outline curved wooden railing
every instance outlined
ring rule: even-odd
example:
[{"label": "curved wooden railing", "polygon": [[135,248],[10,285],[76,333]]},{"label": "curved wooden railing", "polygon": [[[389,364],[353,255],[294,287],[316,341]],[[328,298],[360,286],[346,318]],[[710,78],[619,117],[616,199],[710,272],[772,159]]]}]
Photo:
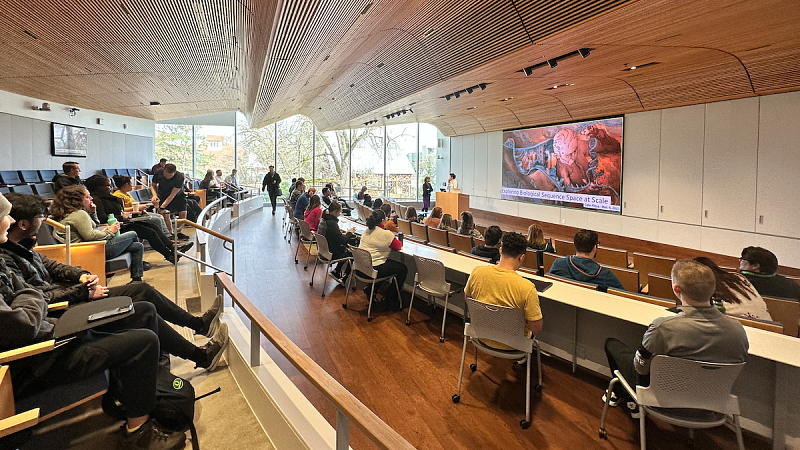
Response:
[{"label": "curved wooden railing", "polygon": [[50,218],[46,218],[46,223],[54,228],[56,228],[65,232],[65,264],[71,265],[71,227],[68,225],[66,226]]},{"label": "curved wooden railing", "polygon": [[251,349],[250,362],[251,368],[260,365],[260,338],[262,333],[337,409],[336,432],[336,450],[346,450],[349,446],[349,425],[351,421],[360,430],[380,449],[392,450],[413,449],[412,445],[390,427],[315,362],[285,335],[244,295],[227,275],[221,272],[215,275],[219,286],[229,294],[233,301],[251,321]]}]

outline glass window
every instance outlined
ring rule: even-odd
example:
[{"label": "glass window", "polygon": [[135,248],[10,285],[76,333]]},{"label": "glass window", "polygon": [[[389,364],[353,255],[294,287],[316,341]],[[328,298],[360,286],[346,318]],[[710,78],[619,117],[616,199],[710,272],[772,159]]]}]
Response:
[{"label": "glass window", "polygon": [[367,192],[374,198],[383,195],[384,189],[384,134],[384,127],[375,127],[371,128],[361,128],[352,130],[352,155],[351,186],[354,191],[363,186],[367,186]]},{"label": "glass window", "polygon": [[[420,157],[419,174],[419,180],[420,187],[426,177],[430,177],[434,190],[433,199],[435,199],[435,194],[442,186],[442,182],[446,182],[449,175],[449,138],[443,135],[435,126],[424,123],[420,123],[419,134]],[[437,175],[437,166],[446,174],[443,179],[441,174]],[[421,198],[421,190],[418,194],[418,198]]]},{"label": "glass window", "polygon": [[351,196],[349,189],[350,175],[350,130],[337,130],[316,134],[315,153],[315,176],[314,185],[319,189],[328,183],[333,183],[337,194],[347,198]]},{"label": "glass window", "polygon": [[196,154],[196,178],[202,178],[209,169],[214,171],[221,170],[223,177],[230,175],[232,169],[235,167],[234,162],[235,156],[234,151],[235,131],[235,127],[231,126],[214,126],[202,125],[200,126],[195,126]]},{"label": "glass window", "polygon": [[387,196],[391,198],[415,199],[417,195],[417,160],[418,156],[417,145],[417,139],[418,123],[386,126],[387,139],[386,162],[386,188]]},{"label": "glass window", "polygon": [[277,161],[276,168],[282,179],[281,189],[286,193],[291,183],[291,178],[302,177],[309,181],[312,177],[314,127],[312,121],[305,116],[297,115],[281,121],[277,123]]},{"label": "glass window", "polygon": [[246,118],[242,113],[237,113],[238,179],[239,185],[260,187],[262,179],[267,172],[270,165],[275,165],[275,124],[258,129],[250,129]]},{"label": "glass window", "polygon": [[185,174],[191,175],[193,163],[192,132],[192,125],[161,124],[155,124],[155,146],[156,160],[162,158],[166,158],[177,166],[177,169]]}]

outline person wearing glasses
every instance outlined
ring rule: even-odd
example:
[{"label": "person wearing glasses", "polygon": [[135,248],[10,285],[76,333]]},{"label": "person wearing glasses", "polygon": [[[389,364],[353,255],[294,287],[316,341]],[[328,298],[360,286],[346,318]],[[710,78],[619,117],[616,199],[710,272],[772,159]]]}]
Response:
[{"label": "person wearing glasses", "polygon": [[590,230],[584,229],[577,232],[574,237],[575,255],[556,259],[551,266],[549,273],[561,277],[598,285],[604,293],[609,287],[624,290],[625,288],[616,276],[607,268],[600,266],[594,259],[597,253],[597,248],[599,244],[599,240],[597,232]]}]

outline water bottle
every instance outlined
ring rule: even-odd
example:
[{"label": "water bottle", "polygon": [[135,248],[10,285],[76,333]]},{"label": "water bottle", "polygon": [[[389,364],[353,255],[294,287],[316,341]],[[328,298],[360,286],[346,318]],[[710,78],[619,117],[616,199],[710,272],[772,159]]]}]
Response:
[{"label": "water bottle", "polygon": [[[111,215],[109,215],[107,222],[108,225],[111,226],[117,222],[117,220],[115,216]],[[116,232],[116,236],[118,236],[120,235],[120,231],[119,230]]]},{"label": "water bottle", "polygon": [[398,232],[396,236],[396,237],[401,244],[403,243],[404,236],[402,232]]},{"label": "water bottle", "polygon": [[713,306],[717,308],[721,313],[725,314],[726,310],[723,300],[719,298],[712,298],[712,302]]}]

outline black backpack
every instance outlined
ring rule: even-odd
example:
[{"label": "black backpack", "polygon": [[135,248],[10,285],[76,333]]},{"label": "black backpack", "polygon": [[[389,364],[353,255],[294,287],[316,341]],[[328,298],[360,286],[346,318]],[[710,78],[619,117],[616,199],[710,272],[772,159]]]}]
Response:
[{"label": "black backpack", "polygon": [[[155,408],[150,414],[151,418],[155,419],[164,429],[175,432],[191,431],[192,445],[193,450],[200,450],[194,421],[195,401],[202,398],[220,391],[220,388],[195,399],[195,390],[189,381],[172,374],[165,366],[159,364],[157,379]],[[102,405],[104,412],[108,415],[119,420],[126,420],[124,406],[117,402],[110,386],[108,393],[103,396]]]}]

